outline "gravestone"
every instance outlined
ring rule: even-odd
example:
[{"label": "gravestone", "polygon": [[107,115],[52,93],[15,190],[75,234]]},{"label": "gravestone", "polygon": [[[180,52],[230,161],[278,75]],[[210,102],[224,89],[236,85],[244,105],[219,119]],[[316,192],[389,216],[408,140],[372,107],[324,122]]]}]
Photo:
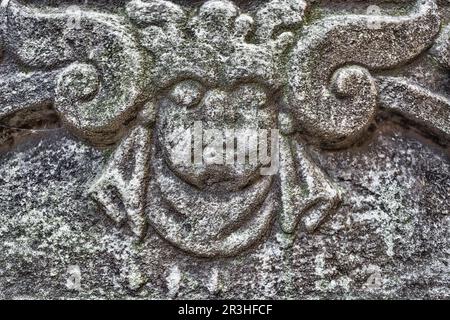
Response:
[{"label": "gravestone", "polygon": [[450,2],[434,0],[356,1],[296,0],[234,1],[222,0],[194,1],[135,0],[31,1],[4,0],[0,6],[0,299],[59,299],[76,298],[197,299],[240,298],[255,299],[450,298],[450,200],[449,148],[450,126]]}]

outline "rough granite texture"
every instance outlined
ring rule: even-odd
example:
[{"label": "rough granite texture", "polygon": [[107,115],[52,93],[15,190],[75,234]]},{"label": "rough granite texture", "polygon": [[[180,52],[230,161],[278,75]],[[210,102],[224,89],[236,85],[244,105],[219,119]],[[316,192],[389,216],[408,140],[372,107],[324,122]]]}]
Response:
[{"label": "rough granite texture", "polygon": [[[102,0],[74,1],[62,0],[10,1],[0,4],[0,299],[173,299],[260,298],[283,299],[336,299],[379,298],[450,299],[450,3],[444,0],[342,1],[271,0],[261,1]],[[223,150],[229,130],[278,130],[279,137],[269,150],[277,170],[268,172],[262,163],[229,163]],[[178,162],[184,136],[179,128],[192,128],[206,137],[201,143],[188,141],[190,164]],[[210,129],[218,131],[219,142],[206,135]],[[258,145],[249,141],[248,152],[256,152]],[[199,160],[195,148],[203,149]],[[235,144],[232,151],[243,151]]]}]

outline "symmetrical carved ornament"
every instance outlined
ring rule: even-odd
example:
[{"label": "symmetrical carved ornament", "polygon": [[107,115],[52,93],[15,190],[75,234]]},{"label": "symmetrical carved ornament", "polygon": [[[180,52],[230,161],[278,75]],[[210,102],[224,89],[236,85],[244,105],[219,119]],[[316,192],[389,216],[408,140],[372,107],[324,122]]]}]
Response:
[{"label": "symmetrical carved ornament", "polygon": [[[293,234],[300,227],[311,233],[339,207],[342,195],[340,189],[314,161],[308,151],[310,146],[327,149],[346,148],[362,139],[380,110],[398,114],[447,142],[450,132],[450,100],[400,77],[374,76],[375,71],[392,69],[412,60],[428,50],[444,68],[450,69],[450,28],[442,27],[435,0],[419,0],[407,15],[401,16],[344,15],[326,17],[305,26],[303,20],[309,8],[304,0],[273,0],[261,5],[256,12],[244,13],[232,1],[210,0],[195,8],[188,8],[163,0],[132,0],[126,6],[126,15],[115,15],[89,11],[72,12],[38,9],[12,0],[3,2],[0,8],[0,58],[14,62],[17,68],[0,68],[0,120],[43,104],[51,104],[65,126],[76,136],[97,147],[114,147],[105,169],[92,184],[89,194],[118,225],[127,224],[138,239],[143,239],[147,232],[155,232],[180,249],[203,257],[232,256],[255,244],[277,222],[284,233]],[[281,133],[273,148],[279,151],[276,174],[262,175],[260,164],[217,164],[203,161],[201,165],[177,164],[170,151],[172,134],[177,128],[191,126],[200,121],[205,129],[277,129]]]}]

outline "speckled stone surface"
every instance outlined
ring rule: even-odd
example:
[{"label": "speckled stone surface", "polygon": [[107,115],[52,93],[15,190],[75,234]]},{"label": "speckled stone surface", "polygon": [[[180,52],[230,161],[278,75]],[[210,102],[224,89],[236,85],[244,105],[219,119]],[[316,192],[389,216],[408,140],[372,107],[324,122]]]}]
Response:
[{"label": "speckled stone surface", "polygon": [[[224,0],[194,1],[132,0],[128,1],[8,1],[0,5],[0,299],[215,299],[219,298],[312,299],[360,299],[379,298],[450,299],[450,25],[449,1],[305,1],[301,0],[229,1]],[[194,138],[192,163],[178,163],[179,127],[218,134],[252,129],[277,132],[277,140],[271,147],[273,172],[260,163],[219,162],[213,155],[223,151],[226,139],[217,144],[208,137],[198,145]],[[195,149],[202,148],[199,163]]]}]

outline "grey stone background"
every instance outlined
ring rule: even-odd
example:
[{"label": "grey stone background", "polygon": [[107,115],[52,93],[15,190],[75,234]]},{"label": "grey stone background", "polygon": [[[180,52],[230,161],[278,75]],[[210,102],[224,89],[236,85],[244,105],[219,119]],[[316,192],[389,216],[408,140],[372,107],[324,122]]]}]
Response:
[{"label": "grey stone background", "polygon": [[[209,259],[196,258],[175,248],[149,229],[147,238],[142,242],[135,242],[128,229],[117,229],[106,215],[98,211],[86,195],[89,185],[101,171],[111,150],[94,148],[76,139],[62,127],[52,111],[26,123],[38,131],[0,129],[0,299],[33,298],[247,298],[351,298],[450,298],[450,204],[449,200],[450,182],[449,148],[424,135],[409,125],[388,115],[380,115],[363,143],[343,151],[314,151],[313,156],[344,191],[343,203],[339,210],[313,234],[298,233],[294,240],[285,235],[275,222],[265,240],[233,258]],[[450,98],[450,83],[448,74],[434,72],[429,58],[425,55],[396,71]],[[317,6],[316,14],[363,12],[368,1],[315,1]],[[90,1],[86,5],[101,10],[117,12],[126,1]],[[70,267],[76,265],[80,270],[80,288],[69,287]],[[44,1],[32,1],[38,5],[59,5],[77,1]],[[450,5],[447,0],[439,2],[448,22]],[[243,6],[250,8],[258,1],[236,1]],[[21,118],[12,123],[22,128]],[[386,7],[397,5],[393,0]],[[408,5],[409,1],[396,1]]]}]

